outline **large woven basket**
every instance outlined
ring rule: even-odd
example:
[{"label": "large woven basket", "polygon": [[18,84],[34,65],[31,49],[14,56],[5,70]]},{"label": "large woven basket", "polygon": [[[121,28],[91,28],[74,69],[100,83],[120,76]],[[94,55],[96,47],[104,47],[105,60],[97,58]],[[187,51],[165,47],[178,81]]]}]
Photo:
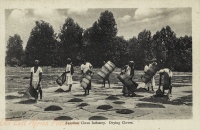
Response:
[{"label": "large woven basket", "polygon": [[65,72],[59,77],[58,77],[57,81],[56,79],[57,84],[61,86],[65,83],[66,79],[66,73]]}]

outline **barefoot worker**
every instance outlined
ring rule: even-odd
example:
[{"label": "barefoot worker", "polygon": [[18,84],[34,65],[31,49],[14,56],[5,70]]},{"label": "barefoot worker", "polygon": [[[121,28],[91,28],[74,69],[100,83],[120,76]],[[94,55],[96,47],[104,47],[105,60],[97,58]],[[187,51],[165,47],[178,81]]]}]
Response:
[{"label": "barefoot worker", "polygon": [[[150,86],[152,90],[153,91],[155,90],[153,89],[155,86],[155,82],[154,75],[149,82],[145,83],[145,88],[149,91]],[[152,63],[148,65],[150,66],[146,65],[144,68],[144,73],[147,73],[148,69],[154,64],[158,64],[155,62]],[[149,63],[150,63],[150,62],[149,61]]]},{"label": "barefoot worker", "polygon": [[162,87],[163,85],[162,89],[163,87],[162,95],[164,95],[164,91],[168,89],[168,94],[167,95],[169,100],[169,94],[171,94],[172,90],[172,85],[171,81],[173,73],[172,75],[172,67],[171,69],[167,68],[163,68],[165,69],[161,69],[159,72],[160,76],[159,83],[159,87],[156,93],[157,95],[161,94],[157,92],[161,92],[160,89],[161,83],[162,81],[161,80],[163,79]]},{"label": "barefoot worker", "polygon": [[[155,87],[155,80],[154,75],[151,80],[152,91],[154,91],[153,87],[154,89]],[[150,69],[154,64],[154,66],[158,64],[155,62],[154,62],[149,65]]]},{"label": "barefoot worker", "polygon": [[[42,99],[42,90],[41,83],[42,75],[42,71],[41,67],[37,66],[39,65],[39,60],[35,60],[35,66],[31,68],[31,73],[30,82],[30,86],[34,88],[34,89],[39,91],[40,95],[40,99]],[[37,97],[35,100],[37,101]]]},{"label": "barefoot worker", "polygon": [[[109,88],[110,88],[110,84],[109,75],[104,79],[103,80],[103,86],[105,89],[105,82],[108,81]],[[103,60],[103,67],[106,63],[105,60],[104,62]]]},{"label": "barefoot worker", "polygon": [[[84,58],[82,61],[81,67],[81,71],[82,77],[86,76],[87,75],[92,75],[92,70],[93,66],[88,62],[84,61],[86,60]],[[89,96],[89,90],[91,90],[91,79],[85,90],[85,94],[83,95],[87,95],[88,94]]]},{"label": "barefoot worker", "polygon": [[[125,66],[121,68],[121,74],[123,75],[127,75],[130,81],[131,79],[132,83],[133,84],[137,87],[137,84],[133,81],[132,80],[132,79],[134,75],[134,63],[135,62],[131,61],[130,60],[129,65],[125,65]],[[131,96],[132,97],[136,95],[134,92],[134,88],[133,90],[131,87],[123,85],[123,87],[122,92],[124,96]]]},{"label": "barefoot worker", "polygon": [[72,76],[74,72],[74,70],[72,62],[70,58],[67,59],[67,64],[65,72],[66,74],[66,82],[68,86],[69,84],[69,90],[68,88],[67,92],[71,92],[71,90],[73,82]]}]

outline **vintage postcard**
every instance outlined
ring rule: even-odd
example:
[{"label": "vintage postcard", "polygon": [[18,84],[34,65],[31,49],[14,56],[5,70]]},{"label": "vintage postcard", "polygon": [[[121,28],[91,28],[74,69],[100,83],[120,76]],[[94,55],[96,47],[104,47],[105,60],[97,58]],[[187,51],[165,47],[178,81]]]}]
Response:
[{"label": "vintage postcard", "polygon": [[197,0],[188,1],[184,0],[173,1],[171,0],[166,2],[157,0],[145,1],[123,0],[109,1],[102,0],[94,1],[90,0],[62,1],[51,0],[47,1],[1,0],[1,20],[0,24],[1,36],[1,85],[1,100],[0,129],[13,129],[17,128],[24,129],[170,129],[200,129],[198,125],[199,118],[199,77],[200,79],[199,70],[199,25],[200,19],[199,10],[200,2]]}]

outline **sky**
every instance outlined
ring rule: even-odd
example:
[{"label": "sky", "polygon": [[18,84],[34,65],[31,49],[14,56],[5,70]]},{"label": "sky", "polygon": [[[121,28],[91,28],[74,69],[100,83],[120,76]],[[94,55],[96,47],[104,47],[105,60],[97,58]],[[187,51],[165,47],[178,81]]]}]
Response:
[{"label": "sky", "polygon": [[56,9],[39,8],[35,9],[5,9],[6,37],[6,41],[8,41],[9,36],[14,36],[14,34],[19,34],[23,42],[23,47],[25,48],[27,42],[31,31],[35,26],[35,21],[39,20],[43,20],[53,26],[55,33],[60,33],[60,27],[63,25],[66,18],[70,17],[84,29],[86,29],[92,26],[94,22],[98,20],[100,16],[100,14],[106,10],[110,11],[113,13],[117,26],[118,31],[117,35],[122,36],[127,40],[133,37],[137,37],[139,33],[145,29],[151,31],[152,35],[159,31],[164,27],[166,27],[168,24],[175,33],[177,37],[188,35],[188,36],[192,36],[192,8],[78,8]]}]

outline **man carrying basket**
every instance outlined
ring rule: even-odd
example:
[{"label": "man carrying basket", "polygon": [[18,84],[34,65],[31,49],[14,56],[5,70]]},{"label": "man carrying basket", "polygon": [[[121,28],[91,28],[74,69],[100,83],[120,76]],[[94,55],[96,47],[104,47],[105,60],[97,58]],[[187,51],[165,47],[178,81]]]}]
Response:
[{"label": "man carrying basket", "polygon": [[[123,83],[126,84],[127,81],[128,87],[127,85],[123,85],[123,89],[122,90],[123,96],[128,96],[133,97],[137,94],[134,93],[134,91],[137,86],[138,86],[137,83],[135,83],[132,79],[134,75],[134,62],[132,61],[130,61],[128,65],[125,65],[125,66],[121,68],[121,74],[119,75],[124,75],[124,79]],[[128,80],[125,79],[129,78],[128,79]],[[135,87],[134,89],[133,86]],[[120,80],[120,77],[119,78]],[[123,81],[123,78],[122,79]]]},{"label": "man carrying basket", "polygon": [[[108,81],[109,88],[110,88],[110,84],[109,75],[104,79],[103,80],[103,88],[105,88],[105,82]],[[107,62],[103,61],[103,65],[107,64],[105,63]]]},{"label": "man carrying basket", "polygon": [[[91,77],[92,73],[92,70],[93,66],[88,62],[84,61],[86,60],[84,58],[83,61],[81,62],[83,62],[81,66],[81,70],[82,78],[87,75],[90,75]],[[85,87],[85,91],[84,95],[88,95],[87,94],[89,95],[89,90],[91,90],[91,80],[90,80],[86,88]]]},{"label": "man carrying basket", "polygon": [[71,90],[73,82],[72,76],[74,72],[73,66],[72,62],[70,58],[67,59],[67,64],[65,72],[66,74],[66,81],[68,86],[69,84],[69,90],[68,88],[67,92],[71,92]]},{"label": "man carrying basket", "polygon": [[[151,79],[149,82],[145,83],[145,88],[149,91],[150,86],[153,92],[155,90],[153,89],[155,86],[155,80],[153,75]],[[148,69],[152,67],[153,65],[157,65],[157,63],[156,62],[150,63],[149,61],[149,67],[147,64],[144,68],[144,73],[147,73]]]},{"label": "man carrying basket", "polygon": [[[42,75],[42,71],[41,67],[37,66],[39,65],[39,60],[35,60],[35,64],[34,67],[31,68],[31,72],[30,83],[30,87],[33,87],[33,89],[38,90],[40,94],[40,99],[42,99],[42,90],[41,83]],[[34,93],[34,91],[30,92],[35,94],[30,94],[33,95],[34,95],[36,102],[38,98],[37,99],[38,95],[37,94],[39,93]]]},{"label": "man carrying basket", "polygon": [[[172,71],[172,67],[171,69],[167,68],[163,68],[165,69],[161,69],[159,72],[160,77],[159,82],[159,87],[157,91],[156,90],[156,95],[160,96],[164,95],[164,91],[167,90],[168,90],[168,92],[167,96],[169,100],[169,94],[171,94],[172,90],[172,82],[171,82],[173,74]],[[163,90],[161,92],[160,86],[161,88],[161,83],[162,85]],[[163,79],[163,83],[162,81]]]}]

